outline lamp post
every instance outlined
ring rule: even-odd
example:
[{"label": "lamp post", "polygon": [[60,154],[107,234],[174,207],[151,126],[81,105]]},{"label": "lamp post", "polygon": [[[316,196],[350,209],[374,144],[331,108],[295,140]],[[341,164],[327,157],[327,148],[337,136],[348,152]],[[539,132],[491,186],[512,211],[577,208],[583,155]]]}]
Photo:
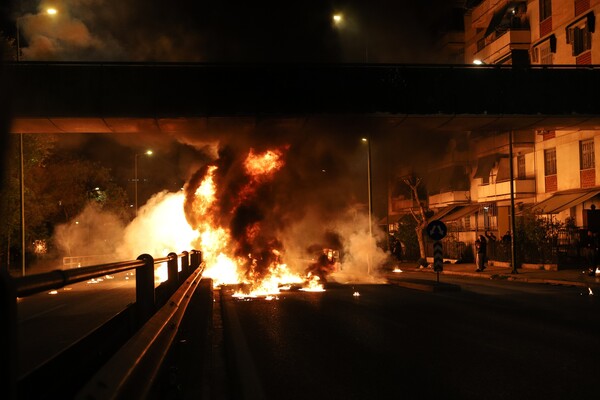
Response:
[{"label": "lamp post", "polygon": [[[20,159],[20,183],[21,229],[21,259],[22,275],[25,276],[26,272],[25,268],[26,264],[25,230],[25,215],[24,192],[25,188],[24,179],[24,164],[23,133],[19,133]],[[17,52],[17,61],[21,61],[20,50],[20,22],[25,16],[16,17],[16,30]],[[57,10],[53,8],[48,8],[45,12],[49,15],[53,15],[57,14]]]},{"label": "lamp post", "polygon": [[138,154],[135,154],[134,159],[134,175],[135,197],[135,214],[137,218],[138,210],[138,156],[144,155],[148,155],[149,156],[153,154],[153,150],[147,150],[146,152]]},{"label": "lamp post", "polygon": [[[16,30],[17,52],[17,61],[21,61],[20,37],[20,23],[21,19],[26,18],[28,15],[24,16],[20,16],[16,18]],[[57,9],[53,8],[47,8],[45,11],[47,15],[49,15],[53,16],[58,14],[58,13]]]},{"label": "lamp post", "polygon": [[[368,212],[369,234],[369,245],[371,245],[373,236],[372,233],[372,216],[373,212],[372,207],[372,189],[371,156],[371,145],[370,138],[361,138],[362,142],[367,144],[367,173],[368,195]],[[370,276],[371,270],[371,264],[370,255],[369,253],[367,265],[368,269],[367,271]]]},{"label": "lamp post", "polygon": [[25,276],[26,257],[25,238],[25,216],[24,193],[24,161],[23,138],[23,134],[21,133],[19,134],[20,140],[20,193],[21,217],[21,245],[22,249],[21,256],[22,276]]}]

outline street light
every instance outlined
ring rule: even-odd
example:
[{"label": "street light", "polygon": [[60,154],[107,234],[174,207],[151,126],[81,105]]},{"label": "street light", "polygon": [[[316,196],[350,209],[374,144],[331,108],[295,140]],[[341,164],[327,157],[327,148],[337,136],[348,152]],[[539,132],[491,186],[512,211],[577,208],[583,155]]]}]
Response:
[{"label": "street light", "polygon": [[[20,189],[21,223],[21,261],[22,275],[25,276],[26,257],[25,234],[25,215],[24,192],[25,187],[24,180],[24,161],[23,138],[23,133],[19,133],[20,159]],[[20,20],[26,17],[24,16],[16,17],[16,29],[17,51],[17,61],[20,61]],[[57,14],[57,10],[53,8],[50,8],[45,11],[49,15],[53,15]]]},{"label": "street light", "polygon": [[335,25],[340,25],[343,21],[343,15],[338,13],[339,14],[334,14],[332,18]]},{"label": "street light", "polygon": [[[21,61],[20,44],[20,20],[30,16],[29,14],[24,16],[20,16],[16,18],[16,30],[17,52],[17,61]],[[47,15],[53,16],[58,14],[58,10],[54,8],[47,8],[45,11]]]},{"label": "street light", "polygon": [[147,150],[146,152],[138,154],[135,154],[134,159],[134,174],[135,196],[135,214],[137,217],[138,211],[138,160],[137,162],[138,156],[144,155],[148,155],[149,156],[153,154],[153,150]]},{"label": "street light", "polygon": [[[361,138],[362,142],[367,144],[367,172],[368,194],[368,210],[369,232],[369,245],[373,244],[372,243],[372,237],[373,239],[372,230],[372,216],[373,212],[372,207],[372,179],[371,174],[371,145],[370,138]],[[371,268],[370,255],[369,253],[367,262],[368,268],[368,274],[372,273],[371,272]],[[368,250],[370,251],[370,245]]]},{"label": "street light", "polygon": [[[341,13],[337,13],[332,15],[332,21],[334,26],[339,29],[351,30],[354,31],[351,23],[346,23],[345,16]],[[369,62],[369,40],[368,33],[364,27],[362,33],[364,41],[364,62],[367,63]]]}]

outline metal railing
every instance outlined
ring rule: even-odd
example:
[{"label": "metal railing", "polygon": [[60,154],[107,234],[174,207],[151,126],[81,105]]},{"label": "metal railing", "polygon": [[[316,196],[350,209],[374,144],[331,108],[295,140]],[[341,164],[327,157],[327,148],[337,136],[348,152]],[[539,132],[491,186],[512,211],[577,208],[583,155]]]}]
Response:
[{"label": "metal railing", "polygon": [[[64,376],[60,373],[52,370],[57,368],[51,361],[40,367],[47,370],[43,372],[37,371],[29,374],[31,382],[22,382],[29,377],[18,377],[17,364],[18,359],[17,310],[17,299],[50,290],[61,288],[68,285],[112,274],[134,270],[136,278],[135,284],[136,300],[132,306],[133,311],[128,313],[128,318],[133,320],[133,329],[129,328],[128,337],[132,336],[137,332],[157,313],[157,309],[163,305],[169,297],[174,294],[182,283],[195,272],[194,279],[199,280],[203,273],[202,252],[195,250],[189,252],[185,251],[180,254],[170,253],[165,257],[156,259],[147,254],[142,254],[135,260],[111,263],[74,269],[58,270],[40,274],[16,278],[9,275],[7,271],[0,271],[0,309],[3,321],[7,322],[4,329],[0,330],[0,344],[3,348],[3,363],[7,368],[0,378],[2,398],[9,399],[26,398],[31,397],[31,393],[24,395],[20,393],[22,387],[30,391],[34,383],[44,377],[43,382],[57,380]],[[167,263],[168,279],[155,289],[154,265]],[[108,329],[101,329],[96,341],[102,341]],[[94,365],[103,364],[112,354],[103,354],[103,361],[94,361]],[[68,349],[53,358],[59,360]],[[72,353],[69,357],[62,357],[72,362],[74,357]],[[103,325],[111,325],[115,317]],[[43,375],[56,375],[55,379]],[[49,391],[48,387],[37,390]],[[124,325],[132,325],[130,320]],[[92,332],[89,337],[95,336]],[[178,263],[181,259],[180,269]]]}]

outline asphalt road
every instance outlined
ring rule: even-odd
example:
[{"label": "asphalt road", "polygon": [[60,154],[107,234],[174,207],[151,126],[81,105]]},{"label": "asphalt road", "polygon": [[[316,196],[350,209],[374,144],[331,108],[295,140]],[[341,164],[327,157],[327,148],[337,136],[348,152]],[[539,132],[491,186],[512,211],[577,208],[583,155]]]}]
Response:
[{"label": "asphalt road", "polygon": [[125,308],[129,304],[135,302],[135,276],[130,273],[123,273],[113,275],[107,278],[70,285],[52,292],[43,293],[19,299],[17,304],[18,322],[17,332],[18,338],[18,366],[19,376],[23,375],[57,354],[107,321]]},{"label": "asphalt road", "polygon": [[273,300],[239,300],[231,297],[231,290],[225,287],[221,292],[227,361],[234,373],[227,385],[230,397],[238,399],[397,399],[434,398],[453,399],[570,399],[598,398],[600,386],[596,379],[600,372],[600,300],[580,288],[444,277],[445,282],[461,284],[460,292],[427,292],[391,285],[330,285],[324,293],[288,292]]}]

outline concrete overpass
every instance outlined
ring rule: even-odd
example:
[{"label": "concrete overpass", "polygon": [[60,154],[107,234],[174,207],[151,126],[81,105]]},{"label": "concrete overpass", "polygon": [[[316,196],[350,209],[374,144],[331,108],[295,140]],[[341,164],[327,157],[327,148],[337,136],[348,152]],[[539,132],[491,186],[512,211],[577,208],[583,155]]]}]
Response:
[{"label": "concrete overpass", "polygon": [[140,132],[191,133],[203,128],[214,118],[317,118],[333,116],[349,116],[378,119],[387,126],[400,131],[420,130],[445,131],[495,131],[527,129],[600,129],[600,106],[597,89],[600,85],[600,68],[567,66],[539,67],[431,65],[347,65],[293,64],[249,65],[137,63],[10,63],[3,66],[9,84],[10,102],[13,117],[10,131],[14,133],[133,133]]}]

